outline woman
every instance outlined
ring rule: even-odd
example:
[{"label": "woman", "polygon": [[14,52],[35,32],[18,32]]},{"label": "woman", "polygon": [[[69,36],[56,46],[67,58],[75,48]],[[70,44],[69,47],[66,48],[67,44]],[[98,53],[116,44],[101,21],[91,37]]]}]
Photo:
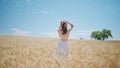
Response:
[{"label": "woman", "polygon": [[[55,56],[56,55],[58,57],[69,57],[70,55],[69,53],[70,49],[69,51],[68,38],[70,33],[74,26],[72,26],[74,25],[69,22],[65,20],[66,21],[61,21],[58,31],[58,32],[60,39],[56,48]],[[69,29],[67,29],[67,25],[70,25],[71,28]]]}]

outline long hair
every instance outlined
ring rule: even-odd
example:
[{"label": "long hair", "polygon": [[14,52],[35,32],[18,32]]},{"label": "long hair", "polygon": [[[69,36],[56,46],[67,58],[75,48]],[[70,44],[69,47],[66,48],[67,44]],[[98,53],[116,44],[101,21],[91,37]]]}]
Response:
[{"label": "long hair", "polygon": [[67,32],[67,23],[65,21],[61,21],[61,26],[62,34],[66,34]]}]

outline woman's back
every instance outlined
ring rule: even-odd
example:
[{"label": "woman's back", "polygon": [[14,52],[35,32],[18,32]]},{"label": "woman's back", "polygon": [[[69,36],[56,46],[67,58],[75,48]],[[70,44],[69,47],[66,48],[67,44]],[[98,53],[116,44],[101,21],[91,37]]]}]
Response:
[{"label": "woman's back", "polygon": [[66,41],[67,41],[70,33],[70,31],[67,31],[66,34],[62,34],[62,30],[58,30],[58,33],[61,40]]}]

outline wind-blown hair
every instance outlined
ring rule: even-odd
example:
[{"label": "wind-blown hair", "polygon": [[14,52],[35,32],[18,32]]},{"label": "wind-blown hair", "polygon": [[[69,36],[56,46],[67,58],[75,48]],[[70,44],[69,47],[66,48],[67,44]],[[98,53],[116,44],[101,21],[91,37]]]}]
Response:
[{"label": "wind-blown hair", "polygon": [[67,32],[67,23],[65,21],[61,21],[61,26],[62,34],[66,34]]}]

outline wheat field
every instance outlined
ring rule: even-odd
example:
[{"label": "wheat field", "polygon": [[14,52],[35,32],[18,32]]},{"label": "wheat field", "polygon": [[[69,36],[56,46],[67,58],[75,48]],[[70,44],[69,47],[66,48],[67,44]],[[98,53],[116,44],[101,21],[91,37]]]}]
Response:
[{"label": "wheat field", "polygon": [[32,37],[12,36],[0,35],[0,68],[120,68],[120,41],[106,41],[88,40],[79,40],[71,39],[69,40],[70,50],[71,57],[67,58],[64,58],[60,59],[54,56],[54,53],[58,40],[59,39],[47,38]]}]

